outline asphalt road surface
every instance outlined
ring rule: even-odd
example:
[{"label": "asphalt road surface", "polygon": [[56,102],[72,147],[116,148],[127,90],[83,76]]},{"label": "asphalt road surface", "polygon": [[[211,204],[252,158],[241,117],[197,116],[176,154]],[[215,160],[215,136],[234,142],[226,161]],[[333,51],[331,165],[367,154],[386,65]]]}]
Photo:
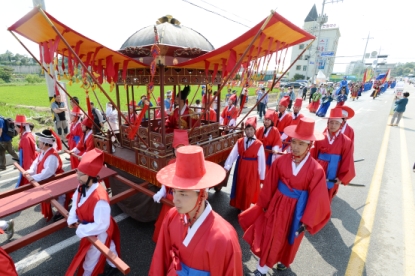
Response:
[{"label": "asphalt road surface", "polygon": [[[268,275],[415,275],[415,240],[412,235],[415,224],[414,184],[415,180],[412,167],[415,157],[415,88],[407,85],[406,90],[412,94],[409,98],[409,104],[399,127],[387,126],[394,97],[391,89],[375,100],[369,97],[369,92],[365,92],[356,102],[349,100],[345,103],[356,111],[356,116],[348,122],[355,129],[355,159],[366,159],[361,162],[355,163],[357,175],[352,182],[367,185],[363,187],[342,186],[332,203],[332,218],[320,232],[313,236],[306,233],[294,262],[287,271],[279,272],[274,268]],[[79,240],[74,234],[74,230],[68,228],[62,230],[10,254],[15,262],[20,275],[64,275],[79,245]],[[122,258],[131,268],[131,275],[147,275],[155,245],[151,239],[155,223],[140,223],[127,216],[116,206],[112,206],[112,214],[118,222],[121,233],[121,243]],[[209,200],[215,210],[233,225],[238,233],[243,253],[244,272],[248,274],[256,269],[257,258],[250,252],[248,245],[242,240],[242,232],[237,220],[238,211],[229,205],[230,184],[219,193],[210,191]],[[37,206],[2,219],[14,218],[16,231],[14,240],[48,224],[40,215],[40,207]],[[0,174],[0,192],[13,188],[16,182],[17,172],[11,168]],[[316,120],[317,129],[322,131],[326,125],[327,121],[309,113],[304,102],[302,113]],[[5,244],[6,235],[0,235],[0,246]],[[257,115],[255,110],[251,115]]]}]

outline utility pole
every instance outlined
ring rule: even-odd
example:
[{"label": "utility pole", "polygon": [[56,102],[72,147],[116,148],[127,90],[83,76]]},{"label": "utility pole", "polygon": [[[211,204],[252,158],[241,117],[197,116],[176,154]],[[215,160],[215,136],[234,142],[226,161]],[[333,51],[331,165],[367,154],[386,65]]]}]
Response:
[{"label": "utility pole", "polygon": [[375,39],[372,37],[370,37],[370,31],[367,38],[363,38],[361,39],[366,39],[366,43],[362,59],[362,63],[364,64],[365,57],[368,43],[369,39]]},{"label": "utility pole", "polygon": [[344,0],[323,0],[322,7],[322,11],[320,15],[318,16],[317,23],[319,24],[319,28],[317,38],[316,37],[317,44],[315,56],[314,65],[314,72],[312,80],[313,80],[312,84],[313,83],[315,82],[318,68],[318,60],[320,56],[319,50],[320,52],[319,45],[320,41],[321,29],[322,25],[326,23],[328,20],[328,16],[324,14],[324,10],[325,4],[337,3],[341,1],[341,2]]}]

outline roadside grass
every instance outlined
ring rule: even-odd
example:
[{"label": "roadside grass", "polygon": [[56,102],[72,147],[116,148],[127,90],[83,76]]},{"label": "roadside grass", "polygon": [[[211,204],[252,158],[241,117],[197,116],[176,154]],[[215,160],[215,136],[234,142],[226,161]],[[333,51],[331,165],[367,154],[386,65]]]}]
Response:
[{"label": "roadside grass", "polygon": [[[0,102],[6,103],[12,105],[38,106],[45,107],[49,107],[50,103],[48,99],[48,94],[46,84],[45,83],[37,85],[0,86]],[[75,83],[71,86],[67,85],[66,88],[69,94],[73,97],[75,96],[79,98],[81,107],[85,109],[86,97],[85,89],[81,88],[79,83]],[[124,86],[119,86],[120,98],[120,106],[121,110],[127,110],[127,94]],[[146,94],[146,86],[134,86],[134,100],[138,103],[142,95]],[[197,94],[194,100],[201,99],[201,89],[194,85],[191,88],[190,96],[189,94],[188,98],[191,102],[196,92]],[[95,92],[104,110],[108,101],[104,94],[98,89]],[[109,84],[105,83],[102,86],[107,93],[115,103],[117,102],[115,89],[111,92],[109,92]],[[153,104],[160,94],[160,88],[156,86],[153,92],[154,97],[150,99]],[[95,103],[95,107],[99,108],[96,98],[91,89],[89,93],[90,100]],[[221,100],[225,99],[227,92],[226,86],[222,91],[221,96]],[[255,94],[256,88],[249,88],[249,96],[254,96]],[[131,87],[129,87],[129,101],[133,100],[132,99]],[[242,88],[238,87],[233,87],[237,91],[237,95],[239,95]],[[164,89],[165,92],[174,88],[171,86],[166,86]],[[278,89],[275,89],[271,92],[278,93]],[[213,90],[217,89],[216,85]]]},{"label": "roadside grass", "polygon": [[[34,123],[34,128],[33,132],[39,132],[46,128],[53,126],[51,112],[47,111],[40,111],[32,109],[26,108],[21,108],[11,105],[0,102],[0,115],[6,118],[10,117],[14,120],[17,114],[24,115],[26,116],[28,122]],[[19,136],[14,137],[12,143],[14,148],[17,152],[19,141]]]}]

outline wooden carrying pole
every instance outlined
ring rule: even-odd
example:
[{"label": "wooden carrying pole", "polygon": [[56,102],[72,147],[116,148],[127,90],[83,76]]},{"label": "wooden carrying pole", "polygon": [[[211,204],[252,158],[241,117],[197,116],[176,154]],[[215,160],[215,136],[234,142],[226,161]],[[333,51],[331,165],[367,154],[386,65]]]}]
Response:
[{"label": "wooden carrying pole", "polygon": [[[234,73],[240,66],[241,65],[244,58],[249,51],[251,47],[268,24],[271,19],[275,13],[274,11],[271,11],[270,15],[268,16],[261,27],[253,38],[249,45],[247,47],[244,52],[241,56],[238,61],[222,82],[223,84],[219,87],[217,95],[218,99],[218,102],[220,102],[220,93],[223,88],[228,82],[230,78]],[[196,125],[199,125],[201,118],[204,113],[202,111],[202,113],[198,120],[196,124],[194,124],[189,132],[189,137],[190,137]],[[205,113],[210,110],[210,106],[215,101],[211,100],[213,101],[209,103],[207,108],[206,109]],[[220,112],[220,110],[217,111]]]},{"label": "wooden carrying pole", "polygon": [[[122,112],[121,112],[119,108],[115,103],[109,96],[103,88],[97,79],[88,69],[88,68],[79,57],[77,54],[59,31],[54,25],[53,23],[39,6],[38,9],[41,14],[49,24],[51,27],[60,38],[63,43],[67,46],[69,52],[70,50],[72,54],[77,60],[78,60],[80,65],[82,66],[85,71],[91,78],[94,82],[99,87],[101,91],[111,103],[117,110],[120,116],[127,122],[129,122]],[[150,148],[149,147],[145,141],[138,135],[139,136],[137,136],[144,145],[148,148]]]},{"label": "wooden carrying pole", "polygon": [[243,118],[234,128],[237,128],[246,118],[254,109],[264,98],[274,87],[276,83],[278,83],[280,80],[288,71],[295,63],[304,53],[311,45],[314,41],[316,39],[313,39],[304,49],[292,63],[283,73],[277,80],[276,77],[276,73],[275,73],[273,82],[271,87],[255,104]]},{"label": "wooden carrying pole", "polygon": [[[115,254],[99,240],[94,236],[85,237],[92,243],[93,247],[94,246],[109,260],[125,275],[130,272],[130,267],[124,262]],[[68,217],[68,211],[55,199],[51,199],[50,202],[67,220]],[[20,172],[24,177],[26,172],[16,161],[14,165]],[[30,181],[27,176],[26,179],[35,187],[40,187],[39,183],[33,180]]]}]

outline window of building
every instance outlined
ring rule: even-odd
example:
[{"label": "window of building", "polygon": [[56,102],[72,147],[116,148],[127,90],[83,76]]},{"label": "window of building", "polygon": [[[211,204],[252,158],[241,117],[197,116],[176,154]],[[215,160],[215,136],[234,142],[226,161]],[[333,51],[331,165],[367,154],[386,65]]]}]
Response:
[{"label": "window of building", "polygon": [[303,71],[306,71],[307,70],[307,66],[305,64],[303,67]]},{"label": "window of building", "polygon": [[304,46],[304,44],[300,44],[299,47],[299,49],[304,49],[305,44]]},{"label": "window of building", "polygon": [[296,70],[300,71],[301,69],[301,65],[297,65],[296,68]]}]

